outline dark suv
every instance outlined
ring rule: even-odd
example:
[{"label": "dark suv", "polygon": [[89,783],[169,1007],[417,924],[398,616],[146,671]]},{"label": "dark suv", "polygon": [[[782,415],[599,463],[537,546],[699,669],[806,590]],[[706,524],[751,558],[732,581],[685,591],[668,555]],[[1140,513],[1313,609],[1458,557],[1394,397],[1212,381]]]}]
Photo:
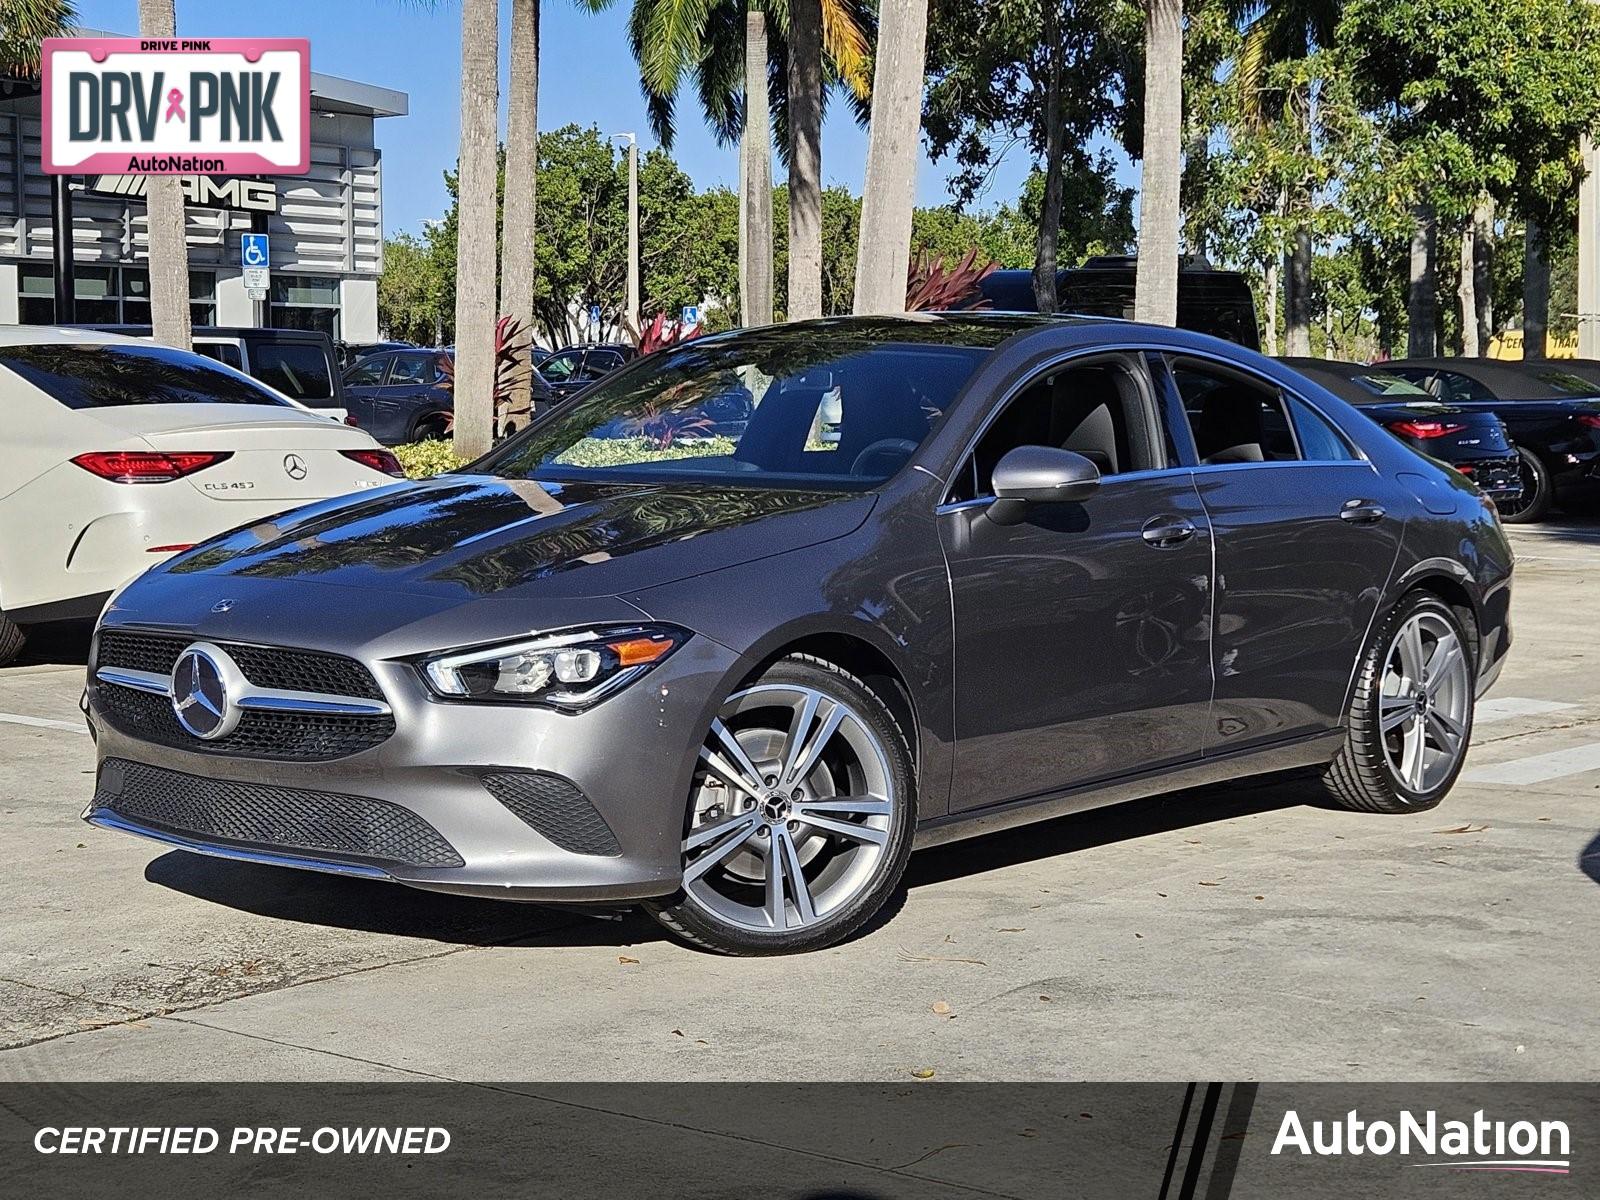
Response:
[{"label": "dark suv", "polygon": [[[307,407],[322,410],[332,419],[343,420],[346,415],[346,400],[341,388],[337,354],[329,337],[321,331],[247,327],[197,326],[192,330],[193,351],[217,360],[260,381]],[[148,325],[125,325],[111,324],[86,327],[133,337],[150,337],[153,329]]]},{"label": "dark suv", "polygon": [[635,347],[623,344],[571,345],[556,351],[538,365],[538,374],[549,384],[555,399],[563,399],[622,366],[637,356]]},{"label": "dark suv", "polygon": [[[1239,272],[1214,268],[1206,259],[1189,255],[1180,261],[1177,326],[1259,350],[1260,342],[1253,296],[1246,278]],[[1133,319],[1137,258],[1130,255],[1106,255],[1089,257],[1082,266],[1057,272],[1058,309],[1065,313]],[[980,289],[995,310],[1037,312],[1030,270],[1001,270],[989,274]]]},{"label": "dark suv", "polygon": [[[384,444],[393,445],[446,436],[452,427],[454,398],[454,352],[450,349],[412,349],[379,352],[363,358],[345,371],[343,385],[353,423]],[[504,402],[496,406],[495,427],[497,436],[506,436],[528,426],[534,413],[542,412],[552,400],[551,389],[536,371],[530,377],[532,411],[516,411]]]}]

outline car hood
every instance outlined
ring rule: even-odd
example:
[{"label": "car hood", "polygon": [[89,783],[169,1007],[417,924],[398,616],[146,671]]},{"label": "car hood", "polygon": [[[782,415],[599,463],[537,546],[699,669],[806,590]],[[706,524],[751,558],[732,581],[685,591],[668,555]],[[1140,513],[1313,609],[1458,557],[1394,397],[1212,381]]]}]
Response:
[{"label": "car hood", "polygon": [[[558,598],[618,595],[831,540],[859,528],[875,501],[870,495],[695,484],[555,483],[455,475],[314,505],[226,534],[170,561],[150,575],[203,582],[209,591],[236,589],[252,580],[331,585],[369,593],[378,608],[401,594],[438,609],[483,599]],[[313,611],[317,600],[308,594],[304,607]]]}]

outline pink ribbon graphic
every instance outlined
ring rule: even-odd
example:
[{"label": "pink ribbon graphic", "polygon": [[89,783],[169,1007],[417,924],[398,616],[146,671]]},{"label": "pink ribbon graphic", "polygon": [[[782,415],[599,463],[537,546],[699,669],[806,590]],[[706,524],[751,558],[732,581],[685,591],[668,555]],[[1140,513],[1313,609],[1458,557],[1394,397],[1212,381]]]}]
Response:
[{"label": "pink ribbon graphic", "polygon": [[169,122],[176,117],[181,121],[187,120],[182,106],[183,94],[180,89],[174,88],[168,94],[169,103],[163,122]]}]

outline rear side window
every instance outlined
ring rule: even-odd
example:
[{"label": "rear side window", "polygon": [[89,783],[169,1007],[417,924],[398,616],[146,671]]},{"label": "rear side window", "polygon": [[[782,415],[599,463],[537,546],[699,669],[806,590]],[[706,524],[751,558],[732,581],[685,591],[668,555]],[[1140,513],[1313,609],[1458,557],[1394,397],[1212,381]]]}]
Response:
[{"label": "rear side window", "polygon": [[155,345],[48,343],[0,348],[0,363],[70,409],[87,409],[147,404],[253,404],[283,406],[285,401],[245,376],[233,372],[200,355]]},{"label": "rear side window", "polygon": [[321,347],[312,344],[267,342],[252,345],[253,374],[261,381],[291,397],[300,401],[326,399],[334,395],[332,377],[328,357]]},{"label": "rear side window", "polygon": [[1181,363],[1173,372],[1188,417],[1201,464],[1213,465],[1255,462],[1304,461],[1349,462],[1360,458],[1343,434],[1313,408],[1265,381],[1250,381],[1220,372],[1214,373],[1190,363]]}]

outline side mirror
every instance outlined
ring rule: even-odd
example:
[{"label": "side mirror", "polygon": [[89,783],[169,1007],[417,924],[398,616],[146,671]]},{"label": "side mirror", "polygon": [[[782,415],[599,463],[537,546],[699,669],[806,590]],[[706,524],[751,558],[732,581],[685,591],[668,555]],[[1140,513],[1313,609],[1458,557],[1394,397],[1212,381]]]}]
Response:
[{"label": "side mirror", "polygon": [[1091,496],[1099,486],[1101,479],[1098,467],[1086,457],[1070,450],[1032,445],[1015,448],[1003,456],[992,472],[992,485],[996,499],[989,509],[989,516],[999,524],[1015,524],[1021,521],[1029,505],[1079,502]]}]

